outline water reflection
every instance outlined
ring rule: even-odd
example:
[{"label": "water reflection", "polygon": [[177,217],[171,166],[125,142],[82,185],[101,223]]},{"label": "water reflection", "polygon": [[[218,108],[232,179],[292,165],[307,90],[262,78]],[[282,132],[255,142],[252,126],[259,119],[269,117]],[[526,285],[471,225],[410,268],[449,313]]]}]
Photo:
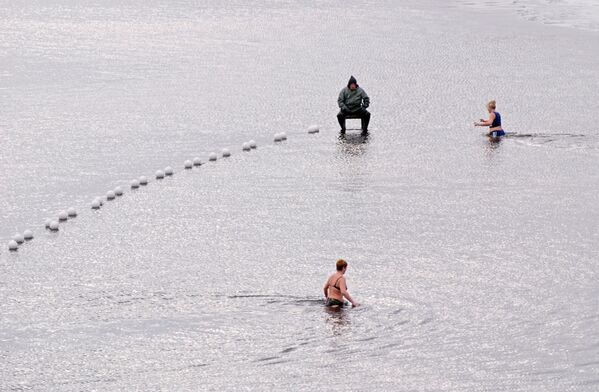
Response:
[{"label": "water reflection", "polygon": [[487,159],[492,159],[496,158],[500,151],[502,146],[504,137],[496,137],[496,138],[486,135],[485,136],[486,140],[483,144],[484,150],[484,154]]},{"label": "water reflection", "polygon": [[353,156],[359,156],[363,155],[367,152],[367,148],[369,141],[370,132],[352,133],[341,133],[340,131],[338,139],[339,139],[338,146],[341,152],[348,155]]},{"label": "water reflection", "polygon": [[338,307],[333,307],[325,306],[325,321],[327,325],[330,329],[334,336],[338,336],[342,334],[349,329],[351,325],[351,321],[349,317],[349,313],[347,309],[342,308]]}]

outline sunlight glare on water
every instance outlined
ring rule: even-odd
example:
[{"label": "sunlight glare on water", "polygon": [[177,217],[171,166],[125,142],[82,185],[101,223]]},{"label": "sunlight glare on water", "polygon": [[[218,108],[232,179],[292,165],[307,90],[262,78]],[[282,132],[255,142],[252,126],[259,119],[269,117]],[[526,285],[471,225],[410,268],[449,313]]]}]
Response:
[{"label": "sunlight glare on water", "polygon": [[[342,390],[527,391],[595,391],[599,382],[599,301],[598,131],[591,103],[597,101],[599,47],[596,32],[557,27],[514,17],[496,2],[480,8],[429,0],[397,2],[201,2],[13,2],[0,4],[0,81],[2,153],[0,157],[0,241],[5,245],[13,234],[31,227],[36,237],[12,253],[3,245],[0,257],[0,390],[329,390],[328,377]],[[336,98],[352,73],[372,98],[370,135],[338,134]],[[338,258],[348,259],[347,286],[362,307],[337,311],[323,307],[322,286]],[[508,136],[496,144],[471,123],[484,115],[486,101],[496,98]],[[80,212],[54,232],[46,231],[42,223],[72,205]],[[121,185],[126,193],[92,212],[90,201]],[[230,148],[232,156],[207,163],[209,152]],[[155,181],[154,172],[172,165],[175,175]],[[145,174],[149,185],[130,191],[130,181]],[[183,161],[200,156],[205,164],[186,171]],[[243,142],[256,139],[257,149],[243,153]],[[287,132],[288,141],[273,143],[274,133]],[[320,134],[308,135],[309,124],[321,124]]]}]

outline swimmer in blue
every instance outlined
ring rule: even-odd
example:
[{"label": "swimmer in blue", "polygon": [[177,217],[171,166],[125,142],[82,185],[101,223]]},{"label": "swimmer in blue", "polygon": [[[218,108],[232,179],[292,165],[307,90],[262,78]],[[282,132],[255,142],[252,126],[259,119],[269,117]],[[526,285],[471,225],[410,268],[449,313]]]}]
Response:
[{"label": "swimmer in blue", "polygon": [[494,99],[493,101],[488,102],[487,107],[489,114],[489,118],[486,120],[482,119],[478,122],[473,123],[476,126],[488,126],[489,130],[488,137],[495,139],[505,135],[504,131],[501,124],[501,117],[500,113],[495,111],[496,107],[496,103]]}]

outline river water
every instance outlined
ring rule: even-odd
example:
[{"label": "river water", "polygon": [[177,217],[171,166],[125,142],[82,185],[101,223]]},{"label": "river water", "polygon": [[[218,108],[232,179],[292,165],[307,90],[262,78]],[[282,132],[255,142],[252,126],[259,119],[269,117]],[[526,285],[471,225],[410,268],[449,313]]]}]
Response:
[{"label": "river water", "polygon": [[[569,391],[596,391],[599,387],[599,130],[596,113],[599,84],[599,36],[586,19],[564,18],[561,24],[523,16],[549,11],[537,1],[475,5],[459,1],[302,2],[290,1],[174,2],[136,1],[76,2],[67,0],[0,2],[0,130],[3,148],[0,157],[0,390],[218,390]],[[352,131],[340,138],[336,121],[336,97],[352,73],[371,97],[371,132],[366,138]],[[348,260],[348,289],[363,306],[334,313],[322,307],[322,286],[340,256]],[[492,144],[472,122],[483,116],[488,99],[496,99],[509,137]],[[223,149],[229,147],[233,156],[184,171],[182,161]],[[61,225],[59,233],[44,231],[43,221],[72,205],[80,216]],[[92,212],[91,200],[120,184],[126,194]],[[5,246],[12,234],[30,228],[36,237],[10,253]],[[136,191],[127,189],[130,179],[146,174],[151,184]],[[154,171],[173,165],[176,175],[161,181],[153,180]],[[241,152],[242,142],[257,140],[257,150]],[[274,133],[287,131],[288,141],[273,144]],[[308,136],[306,128],[320,123],[321,133]]]}]

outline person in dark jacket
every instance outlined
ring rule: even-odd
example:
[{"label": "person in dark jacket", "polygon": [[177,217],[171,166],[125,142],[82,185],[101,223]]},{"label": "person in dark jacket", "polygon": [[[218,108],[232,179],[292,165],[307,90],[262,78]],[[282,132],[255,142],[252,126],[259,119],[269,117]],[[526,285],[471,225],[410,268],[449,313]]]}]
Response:
[{"label": "person in dark jacket", "polygon": [[343,88],[340,93],[338,99],[338,104],[340,111],[337,116],[341,129],[341,133],[345,133],[346,129],[346,118],[350,117],[355,118],[360,118],[362,131],[364,133],[368,133],[368,126],[370,119],[370,114],[366,109],[369,107],[370,101],[368,94],[358,85],[354,76],[351,76],[346,87]]}]

